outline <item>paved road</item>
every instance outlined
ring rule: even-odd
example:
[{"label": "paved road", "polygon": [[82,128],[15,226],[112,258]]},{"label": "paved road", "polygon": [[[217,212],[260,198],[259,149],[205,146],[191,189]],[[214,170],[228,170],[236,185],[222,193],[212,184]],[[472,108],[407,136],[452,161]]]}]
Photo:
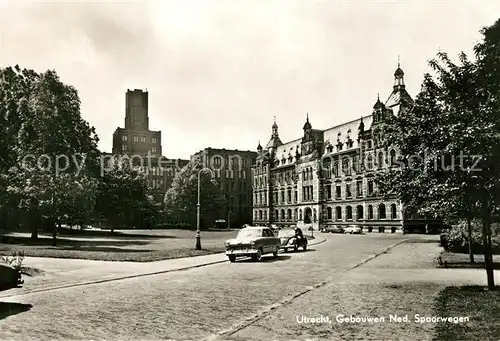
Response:
[{"label": "paved road", "polygon": [[345,274],[354,266],[388,247],[406,238],[422,238],[393,234],[371,234],[362,236],[350,235],[328,235],[328,242],[313,247],[307,253],[283,254],[276,260],[270,260],[259,263],[246,262],[226,263],[183,271],[52,291],[35,293],[3,298],[3,302],[16,302],[34,305],[30,311],[11,316],[0,321],[0,339],[98,339],[117,340],[156,339],[199,340],[236,325],[262,311],[267,307],[302,292],[305,288]]}]

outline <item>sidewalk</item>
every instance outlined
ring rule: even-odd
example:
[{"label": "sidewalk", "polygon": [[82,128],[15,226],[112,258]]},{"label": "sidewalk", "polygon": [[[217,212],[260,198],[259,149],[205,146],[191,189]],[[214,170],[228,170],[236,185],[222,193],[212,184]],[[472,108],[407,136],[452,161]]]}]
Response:
[{"label": "sidewalk", "polygon": [[[182,270],[227,262],[227,258],[224,253],[218,253],[209,255],[171,259],[153,262],[121,262],[74,259],[49,258],[33,257],[26,257],[23,266],[37,269],[43,271],[43,273],[32,277],[28,276],[22,276],[25,282],[22,288],[16,288],[0,292],[0,298],[27,294],[42,291],[54,290],[72,286],[104,282],[109,281],[123,279],[130,277],[149,275]],[[312,246],[323,243],[327,240],[321,237],[316,239],[308,245]]]}]

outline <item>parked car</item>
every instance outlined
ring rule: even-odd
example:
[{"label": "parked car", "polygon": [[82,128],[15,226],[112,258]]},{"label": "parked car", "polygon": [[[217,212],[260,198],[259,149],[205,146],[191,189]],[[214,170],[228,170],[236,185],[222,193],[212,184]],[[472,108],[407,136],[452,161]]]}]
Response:
[{"label": "parked car", "polygon": [[344,233],[353,234],[361,234],[362,232],[362,228],[358,226],[354,225],[351,225],[344,229]]},{"label": "parked car", "polygon": [[240,230],[237,235],[236,238],[225,241],[226,252],[225,253],[231,262],[235,262],[237,257],[246,257],[250,256],[255,261],[260,261],[263,255],[270,254],[277,258],[280,249],[281,243],[279,238],[275,236],[273,232],[269,227],[256,226],[254,227],[247,227]]},{"label": "parked car", "polygon": [[340,226],[339,226],[333,225],[335,226],[330,226],[324,227],[319,231],[326,233],[343,233],[344,231],[344,229]]},{"label": "parked car", "polygon": [[278,234],[278,238],[280,238],[281,244],[281,248],[286,252],[291,249],[297,251],[301,248],[306,251],[308,243],[306,236],[304,236],[301,238],[295,238],[295,229],[281,229]]}]

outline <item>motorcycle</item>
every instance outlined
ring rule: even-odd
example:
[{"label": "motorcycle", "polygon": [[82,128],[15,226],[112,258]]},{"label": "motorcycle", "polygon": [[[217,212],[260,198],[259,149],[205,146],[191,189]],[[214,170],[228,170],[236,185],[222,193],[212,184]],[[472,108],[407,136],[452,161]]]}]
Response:
[{"label": "motorcycle", "polygon": [[305,252],[307,249],[308,240],[303,236],[301,237],[295,236],[293,236],[286,239],[282,239],[282,244],[281,248],[286,252],[291,249],[293,249],[296,253],[301,247]]}]

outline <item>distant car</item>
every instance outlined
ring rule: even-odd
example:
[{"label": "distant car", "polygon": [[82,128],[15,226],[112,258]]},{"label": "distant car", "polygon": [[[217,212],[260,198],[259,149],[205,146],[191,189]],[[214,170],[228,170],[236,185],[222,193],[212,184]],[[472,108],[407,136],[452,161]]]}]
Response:
[{"label": "distant car", "polygon": [[344,229],[344,233],[349,234],[361,234],[362,232],[362,228],[358,226],[352,225]]},{"label": "distant car", "polygon": [[344,231],[344,230],[341,226],[337,226],[336,225],[332,226],[328,226],[321,229],[321,232],[328,233],[343,233]]},{"label": "distant car", "polygon": [[281,248],[286,252],[291,249],[297,251],[301,248],[306,251],[308,243],[307,238],[304,236],[298,240],[295,236],[295,229],[281,229],[278,234],[278,238],[280,238],[281,244]]},{"label": "distant car", "polygon": [[247,227],[240,230],[237,235],[236,238],[225,241],[226,252],[225,253],[231,262],[235,262],[237,257],[246,257],[250,256],[255,261],[260,261],[263,255],[270,254],[277,258],[281,244],[280,238],[276,237],[271,229],[267,227],[262,227],[256,226],[254,227]]}]

